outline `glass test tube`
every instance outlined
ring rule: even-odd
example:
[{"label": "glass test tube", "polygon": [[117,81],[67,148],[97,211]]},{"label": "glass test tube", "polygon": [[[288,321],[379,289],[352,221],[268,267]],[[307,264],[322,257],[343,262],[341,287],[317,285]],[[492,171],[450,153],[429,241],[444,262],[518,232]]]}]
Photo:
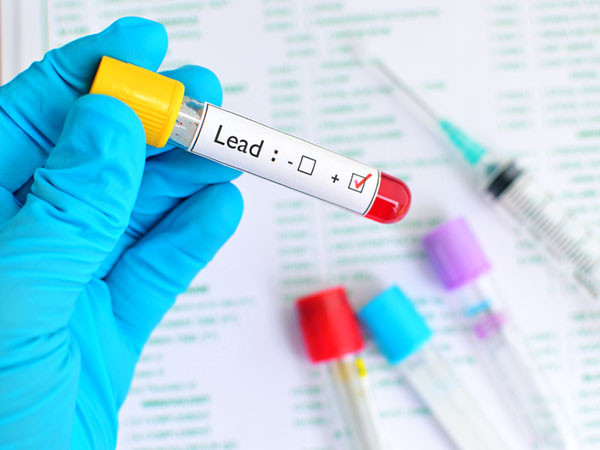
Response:
[{"label": "glass test tube", "polygon": [[554,395],[538,369],[519,330],[508,320],[501,301],[501,296],[490,274],[491,267],[477,240],[464,219],[460,218],[448,222],[429,233],[423,239],[425,251],[446,289],[451,290],[460,302],[463,318],[471,332],[477,354],[492,384],[509,409],[510,414],[529,448],[577,448],[576,439],[569,422],[558,405]]},{"label": "glass test tube", "polygon": [[89,93],[105,94],[118,98],[134,110],[144,126],[147,143],[156,147],[162,147],[168,142],[193,154],[205,157],[239,170],[250,173],[341,207],[350,211],[381,223],[392,223],[401,220],[408,211],[411,197],[408,187],[400,180],[379,170],[206,102],[202,102],[184,95],[184,86],[180,82],[139,67],[104,56],[101,61]]},{"label": "glass test tube", "polygon": [[345,423],[345,432],[354,450],[384,450],[386,446],[381,431],[378,414],[374,406],[368,382],[366,367],[359,353],[364,347],[362,335],[356,318],[348,301],[344,288],[336,287],[297,299],[296,306],[299,314],[302,333],[307,352],[312,362],[324,366],[333,389],[337,404]]},{"label": "glass test tube", "polygon": [[359,317],[374,338],[376,345],[391,365],[397,366],[409,383],[431,410],[433,415],[457,447],[464,450],[507,450],[508,448],[447,361],[441,356],[431,341],[432,333],[421,315],[417,312],[412,303],[395,285],[374,298],[359,311]]}]

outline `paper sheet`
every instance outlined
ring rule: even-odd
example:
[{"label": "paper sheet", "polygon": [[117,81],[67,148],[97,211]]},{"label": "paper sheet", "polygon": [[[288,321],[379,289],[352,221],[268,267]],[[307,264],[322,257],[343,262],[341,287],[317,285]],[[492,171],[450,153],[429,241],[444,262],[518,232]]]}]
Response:
[{"label": "paper sheet", "polygon": [[[199,448],[204,449],[317,449],[345,448],[334,436],[323,372],[309,365],[302,349],[292,303],[296,297],[333,284],[345,284],[357,306],[394,282],[400,285],[415,301],[436,332],[437,343],[513,448],[524,448],[471,355],[466,340],[421,252],[420,237],[439,222],[462,214],[468,218],[489,255],[516,322],[523,328],[537,359],[571,413],[586,449],[600,444],[600,306],[576,296],[524,233],[499,216],[471,185],[460,162],[389,95],[389,86],[355,63],[349,49],[356,41],[384,52],[395,69],[434,105],[481,141],[508,155],[517,155],[555,190],[578,214],[595,225],[600,217],[599,181],[600,177],[600,10],[598,2],[439,0],[384,1],[220,0],[137,1],[49,0],[47,7],[47,46],[56,47],[82,34],[99,30],[121,15],[141,15],[165,23],[171,38],[165,68],[193,62],[213,69],[223,82],[225,107],[372,165],[408,181],[415,199],[409,216],[398,225],[382,226],[259,179],[244,175],[237,183],[245,197],[245,214],[237,234],[192,284],[153,335],[140,360],[129,396],[120,414],[119,449]],[[398,371],[390,370],[369,343],[367,361],[379,410],[391,448],[431,449],[452,447]]]},{"label": "paper sheet", "polygon": [[32,62],[40,58],[48,48],[48,38],[46,0],[1,0],[0,5],[0,80],[3,84],[9,81]]}]

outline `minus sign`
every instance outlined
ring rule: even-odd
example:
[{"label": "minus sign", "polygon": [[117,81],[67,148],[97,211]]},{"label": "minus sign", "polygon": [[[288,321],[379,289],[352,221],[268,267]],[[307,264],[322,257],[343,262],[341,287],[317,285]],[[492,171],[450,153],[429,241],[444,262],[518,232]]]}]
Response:
[{"label": "minus sign", "polygon": [[288,164],[293,165],[293,162],[292,161],[288,161]]}]

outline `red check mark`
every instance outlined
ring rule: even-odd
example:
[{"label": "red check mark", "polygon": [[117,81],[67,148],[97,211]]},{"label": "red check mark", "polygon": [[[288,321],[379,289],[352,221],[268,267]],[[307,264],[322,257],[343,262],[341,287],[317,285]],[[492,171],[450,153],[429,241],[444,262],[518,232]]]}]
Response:
[{"label": "red check mark", "polygon": [[372,175],[370,172],[367,176],[362,179],[363,180],[357,181],[355,179],[355,185],[356,189],[360,189],[360,188]]}]

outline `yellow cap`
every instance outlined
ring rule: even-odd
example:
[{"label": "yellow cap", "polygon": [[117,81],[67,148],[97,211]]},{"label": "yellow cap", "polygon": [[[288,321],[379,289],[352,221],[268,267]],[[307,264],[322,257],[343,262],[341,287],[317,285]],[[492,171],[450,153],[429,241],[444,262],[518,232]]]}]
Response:
[{"label": "yellow cap", "polygon": [[150,145],[157,147],[163,147],[167,142],[175,123],[184,95],[184,85],[180,82],[140,67],[119,61],[110,57],[104,56],[101,61],[94,80],[90,89],[90,93],[109,95],[122,101],[132,108],[141,120],[146,134],[146,142]]}]

